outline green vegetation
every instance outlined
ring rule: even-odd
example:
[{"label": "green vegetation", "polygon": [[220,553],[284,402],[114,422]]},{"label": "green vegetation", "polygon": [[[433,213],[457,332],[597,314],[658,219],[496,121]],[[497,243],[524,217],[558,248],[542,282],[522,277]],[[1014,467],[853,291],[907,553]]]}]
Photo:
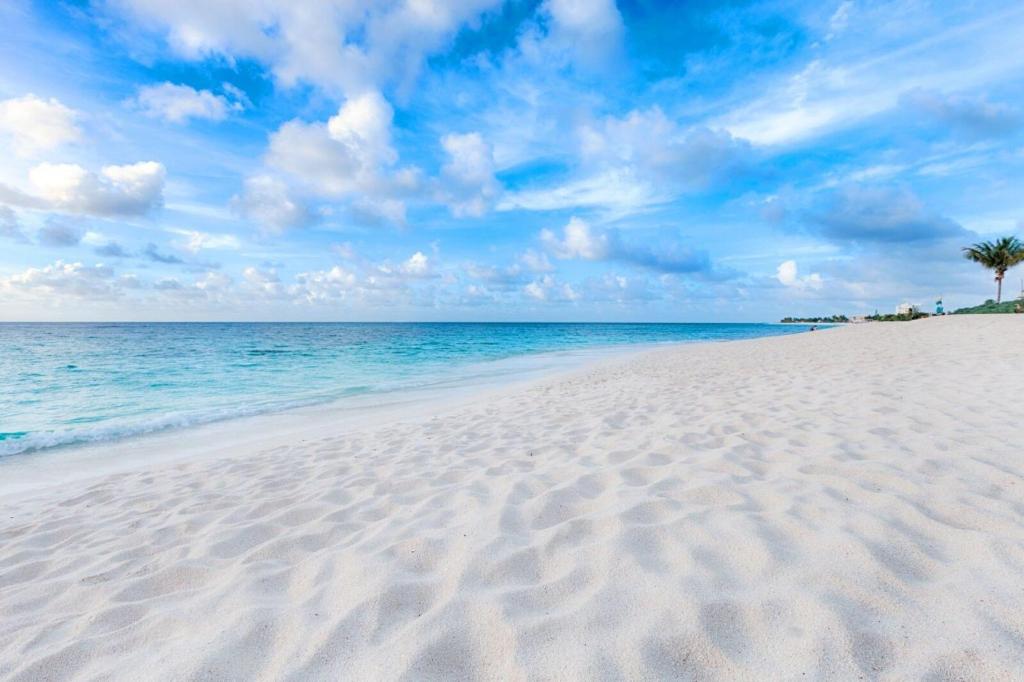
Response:
[{"label": "green vegetation", "polygon": [[849,322],[849,318],[845,315],[833,315],[830,317],[802,317],[798,318],[794,317],[786,317],[781,320],[781,323],[821,323],[825,324],[834,323],[845,323]]},{"label": "green vegetation", "polygon": [[867,320],[872,321],[891,322],[896,321],[909,321],[931,317],[928,313],[918,311],[918,312],[906,314],[877,314],[865,317]]},{"label": "green vegetation", "polygon": [[997,306],[1001,301],[1001,291],[1003,279],[1007,270],[1024,261],[1024,243],[1014,236],[1001,238],[993,242],[982,242],[962,249],[967,259],[980,264],[995,273],[994,279],[997,284],[997,296],[995,302]]},{"label": "green vegetation", "polygon": [[1012,313],[1024,311],[1024,301],[1018,300],[998,303],[990,298],[983,304],[976,306],[957,309],[952,314],[999,314]]}]

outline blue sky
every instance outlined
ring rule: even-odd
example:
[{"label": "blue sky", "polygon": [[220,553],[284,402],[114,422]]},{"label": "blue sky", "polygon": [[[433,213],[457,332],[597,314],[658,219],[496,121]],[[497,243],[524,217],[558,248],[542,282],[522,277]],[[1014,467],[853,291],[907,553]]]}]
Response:
[{"label": "blue sky", "polygon": [[[653,1],[337,0],[103,0],[67,2],[7,1],[0,10],[0,294],[0,319],[343,320],[771,320],[786,315],[889,311],[902,301],[968,306],[994,295],[991,276],[959,256],[965,243],[1024,231],[1024,5],[1018,2],[657,2]],[[1023,270],[1010,272],[1006,289],[1016,293]]]}]

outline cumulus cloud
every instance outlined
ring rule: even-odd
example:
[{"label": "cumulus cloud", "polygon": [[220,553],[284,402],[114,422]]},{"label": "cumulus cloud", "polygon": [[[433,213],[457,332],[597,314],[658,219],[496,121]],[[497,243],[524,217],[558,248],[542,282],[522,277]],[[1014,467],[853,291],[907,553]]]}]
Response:
[{"label": "cumulus cloud", "polygon": [[800,290],[819,290],[823,285],[823,280],[819,273],[814,273],[803,276],[799,276],[797,264],[794,260],[788,260],[779,264],[776,273],[776,278],[784,287]]},{"label": "cumulus cloud", "polygon": [[553,230],[545,229],[540,234],[541,243],[558,258],[563,259],[602,260],[609,256],[609,240],[607,235],[591,228],[589,224],[574,215],[563,229],[563,233],[560,238]]},{"label": "cumulus cloud", "polygon": [[552,275],[546,274],[533,280],[523,287],[523,291],[527,297],[538,301],[553,302],[571,302],[578,301],[581,297],[579,292],[568,283],[561,282]]},{"label": "cumulus cloud", "polygon": [[24,157],[30,157],[80,139],[81,132],[77,125],[78,113],[55,99],[44,100],[31,93],[21,97],[0,101],[0,134],[9,138],[12,142],[15,153]]},{"label": "cumulus cloud", "polygon": [[510,287],[524,283],[527,279],[527,272],[517,264],[513,264],[507,267],[471,263],[465,266],[465,273],[471,278],[505,290]]},{"label": "cumulus cloud", "polygon": [[[528,249],[521,254],[512,264],[502,267],[488,264],[470,263],[464,266],[464,272],[471,278],[487,284],[499,290],[506,291],[521,287],[537,277],[534,276],[553,273],[555,270],[546,253]],[[479,289],[477,293],[482,293],[485,289]],[[479,296],[473,298],[479,300]]]},{"label": "cumulus cloud", "polygon": [[966,235],[967,231],[956,222],[928,210],[920,199],[908,189],[902,188],[850,185],[827,194],[822,206],[812,211],[805,217],[812,230],[829,239],[842,242],[871,243],[897,243],[934,241],[950,237]]},{"label": "cumulus cloud", "polygon": [[538,252],[532,249],[528,249],[521,255],[519,260],[526,269],[532,272],[541,273],[553,272],[554,268],[546,254]]},{"label": "cumulus cloud", "polygon": [[399,157],[391,142],[393,111],[389,103],[377,92],[367,92],[347,100],[327,123],[307,123],[297,120],[287,122],[271,135],[267,158],[268,164],[288,174],[323,196],[337,198],[358,194],[361,201],[359,209],[367,213],[391,219],[404,216],[404,205],[398,197],[414,188],[418,182],[417,170],[409,168],[394,169]]},{"label": "cumulus cloud", "polygon": [[181,305],[188,301],[234,306],[256,300],[289,304],[330,305],[343,302],[364,305],[393,305],[402,301],[430,302],[434,285],[424,281],[436,277],[429,259],[421,252],[417,252],[395,267],[366,263],[362,271],[341,266],[300,272],[290,281],[284,280],[275,268],[267,265],[243,267],[238,279],[219,271],[205,270],[191,282],[177,277],[160,277],[147,282],[134,274],[117,275],[111,266],[101,264],[89,265],[59,261],[45,267],[33,268],[8,276],[0,276],[0,294],[19,300],[37,300],[44,303],[59,305],[70,300],[88,299],[95,301],[114,300],[129,295],[138,303]]},{"label": "cumulus cloud", "polygon": [[427,279],[431,279],[436,277],[431,259],[421,251],[417,251],[404,261],[396,265],[386,262],[377,264],[369,268],[365,280],[369,285],[393,286],[396,281]]},{"label": "cumulus cloud", "polygon": [[296,296],[309,303],[315,303],[330,302],[347,298],[356,289],[357,279],[354,273],[340,266],[335,266],[327,270],[303,272],[296,275],[296,287],[292,290]]},{"label": "cumulus cloud", "polygon": [[554,231],[545,228],[540,234],[540,241],[551,254],[560,259],[576,259],[592,261],[614,261],[664,273],[685,274],[700,274],[705,277],[720,279],[731,277],[733,273],[715,269],[708,254],[702,251],[689,249],[672,244],[655,247],[634,244],[624,241],[618,232],[596,229],[580,218],[572,217],[562,231],[561,237]]},{"label": "cumulus cloud", "polygon": [[273,232],[280,232],[287,229],[306,226],[315,221],[316,216],[308,206],[293,196],[287,184],[279,179],[266,175],[259,175],[245,179],[243,192],[233,197],[231,201],[232,208],[243,217],[258,222],[263,228]]},{"label": "cumulus cloud", "polygon": [[156,162],[142,162],[120,166],[104,166],[99,173],[91,172],[76,164],[40,164],[29,170],[29,179],[37,193],[32,195],[0,184],[0,198],[12,204],[32,208],[51,209],[71,213],[101,216],[120,216],[141,215],[162,204],[165,173],[163,165]]},{"label": "cumulus cloud", "polygon": [[429,258],[421,252],[417,251],[401,265],[400,272],[405,275],[418,278],[427,277],[432,275]]},{"label": "cumulus cloud", "polygon": [[216,121],[224,120],[231,111],[241,110],[242,106],[238,103],[229,102],[224,96],[215,94],[208,90],[198,90],[189,86],[165,82],[161,84],[141,87],[132,102],[148,116],[179,124],[190,119],[202,119]]},{"label": "cumulus cloud", "polygon": [[590,301],[606,301],[623,304],[647,301],[657,298],[648,281],[644,278],[630,277],[610,273],[606,274],[598,278],[590,278],[583,284],[583,297]]},{"label": "cumulus cloud", "polygon": [[208,271],[196,279],[194,285],[196,288],[208,294],[217,295],[227,291],[233,282],[232,278],[224,273]]},{"label": "cumulus cloud", "polygon": [[492,150],[479,133],[474,132],[463,134],[448,134],[441,138],[441,144],[449,159],[442,168],[442,200],[447,203],[453,215],[457,217],[484,215],[499,190],[499,184],[495,176],[495,167]]},{"label": "cumulus cloud", "polygon": [[264,270],[250,266],[243,269],[243,277],[246,284],[250,289],[265,297],[272,298],[277,298],[283,296],[286,292],[278,274],[275,269]]},{"label": "cumulus cloud", "polygon": [[115,297],[119,292],[112,268],[102,264],[90,266],[78,262],[69,263],[60,260],[41,268],[29,268],[22,272],[0,279],[0,287],[34,295],[90,297]]},{"label": "cumulus cloud", "polygon": [[998,136],[1010,133],[1020,128],[1024,120],[1020,114],[1004,105],[992,104],[980,98],[970,98],[917,88],[906,93],[901,98],[901,104],[912,112],[953,130],[975,136]]},{"label": "cumulus cloud", "polygon": [[198,60],[214,55],[255,59],[269,65],[279,81],[287,87],[301,81],[348,95],[372,88],[392,85],[402,88],[415,79],[426,57],[445,47],[460,28],[477,20],[483,13],[500,5],[500,0],[461,0],[410,2],[347,0],[300,4],[283,0],[221,0],[217,2],[154,2],[150,0],[113,0],[107,4],[112,20],[128,23],[128,30],[137,29],[140,43],[148,41],[152,32],[164,36],[173,50],[187,58]]}]

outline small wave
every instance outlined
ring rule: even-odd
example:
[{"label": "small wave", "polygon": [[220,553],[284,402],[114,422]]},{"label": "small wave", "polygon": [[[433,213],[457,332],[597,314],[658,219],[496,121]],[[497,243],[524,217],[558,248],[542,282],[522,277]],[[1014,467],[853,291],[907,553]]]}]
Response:
[{"label": "small wave", "polygon": [[30,432],[12,432],[0,433],[0,457],[18,455],[60,447],[115,441],[130,437],[150,434],[172,429],[203,425],[238,418],[265,414],[330,402],[332,398],[314,398],[269,404],[245,406],[237,408],[212,410],[207,412],[170,414],[155,418],[127,423],[114,423],[86,428]]}]

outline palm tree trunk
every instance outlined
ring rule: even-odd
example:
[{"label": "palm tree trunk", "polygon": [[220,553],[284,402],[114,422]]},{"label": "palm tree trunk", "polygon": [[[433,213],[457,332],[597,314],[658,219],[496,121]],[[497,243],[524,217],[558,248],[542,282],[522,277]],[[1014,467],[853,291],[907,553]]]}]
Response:
[{"label": "palm tree trunk", "polygon": [[997,288],[997,297],[996,302],[998,305],[1001,301],[1001,288],[1003,277],[1001,276],[996,276]]}]

